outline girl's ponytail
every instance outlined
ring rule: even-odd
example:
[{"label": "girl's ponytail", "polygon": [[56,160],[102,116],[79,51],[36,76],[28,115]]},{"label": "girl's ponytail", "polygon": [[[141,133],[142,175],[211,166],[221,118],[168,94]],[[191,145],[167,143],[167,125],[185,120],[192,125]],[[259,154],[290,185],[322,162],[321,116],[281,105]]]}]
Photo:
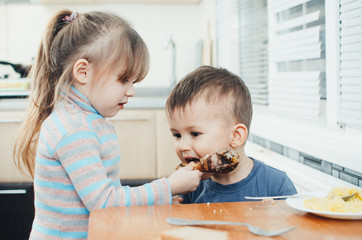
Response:
[{"label": "girl's ponytail", "polygon": [[31,177],[34,177],[35,157],[38,138],[41,125],[51,112],[57,100],[58,95],[57,92],[62,69],[54,65],[52,58],[51,49],[54,40],[59,31],[69,23],[65,18],[73,13],[68,10],[63,10],[51,19],[46,29],[39,47],[38,54],[34,61],[29,75],[31,80],[31,92],[29,99],[28,113],[19,130],[19,134],[16,140],[13,154],[14,156],[15,163],[22,172],[25,173],[24,168],[30,173]]}]

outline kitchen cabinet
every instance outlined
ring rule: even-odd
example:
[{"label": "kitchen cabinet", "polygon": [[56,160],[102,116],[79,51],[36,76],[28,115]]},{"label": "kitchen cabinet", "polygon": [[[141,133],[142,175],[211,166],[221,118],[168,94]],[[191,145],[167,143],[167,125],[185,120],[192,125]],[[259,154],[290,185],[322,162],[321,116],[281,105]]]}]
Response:
[{"label": "kitchen cabinet", "polygon": [[[174,141],[171,133],[169,129],[164,109],[128,109],[120,111],[115,117],[109,119],[116,131],[121,150],[120,179],[152,179],[169,176],[180,162],[174,150]],[[32,182],[31,178],[23,175],[16,167],[13,160],[13,147],[15,142],[16,134],[25,115],[25,110],[17,111],[0,111],[0,131],[1,135],[0,142],[0,182]]]},{"label": "kitchen cabinet", "polygon": [[158,110],[156,113],[156,122],[157,132],[156,136],[157,146],[157,178],[169,176],[173,172],[177,166],[181,163],[176,154],[174,146],[174,139],[170,130],[164,110]]},{"label": "kitchen cabinet", "polygon": [[109,119],[113,125],[117,134],[121,150],[121,154],[120,175],[121,179],[152,179],[156,177],[156,144],[155,137],[156,133],[155,124],[155,110],[122,110],[114,117]]},{"label": "kitchen cabinet", "polygon": [[0,142],[0,182],[31,182],[32,180],[31,178],[21,173],[15,165],[13,159],[13,149],[18,129],[24,117],[25,111],[13,111],[5,112],[1,111],[0,114],[0,131],[1,135]]},{"label": "kitchen cabinet", "polygon": [[117,133],[119,139],[121,150],[121,158],[120,175],[121,179],[151,179],[165,177],[169,176],[175,170],[176,166],[180,163],[174,149],[174,142],[173,137],[170,131],[164,109],[153,109],[151,110],[124,110],[119,112],[115,117],[110,119]]}]

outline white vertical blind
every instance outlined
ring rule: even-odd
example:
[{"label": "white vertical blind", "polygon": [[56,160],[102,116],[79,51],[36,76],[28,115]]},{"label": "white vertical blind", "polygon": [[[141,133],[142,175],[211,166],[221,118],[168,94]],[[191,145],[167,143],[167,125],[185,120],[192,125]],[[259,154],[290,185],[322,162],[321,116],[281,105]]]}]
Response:
[{"label": "white vertical blind", "polygon": [[325,82],[324,43],[324,0],[268,0],[269,48],[269,104],[270,108],[273,112],[307,118],[317,119],[321,114],[321,110],[322,100],[325,94]]},{"label": "white vertical blind", "polygon": [[340,0],[340,62],[341,60],[340,69],[340,123],[353,126],[356,125],[360,127],[362,126],[362,0]]},{"label": "white vertical blind", "polygon": [[236,74],[239,74],[239,0],[232,0],[228,1],[220,0],[216,0],[217,28],[217,45],[216,49],[217,53],[217,64],[222,67],[226,68]]},{"label": "white vertical blind", "polygon": [[[229,4],[230,8],[231,26],[231,38],[232,58],[234,63],[233,66],[233,71],[238,74],[240,75],[239,68],[240,63],[239,54],[240,50],[239,33],[239,17],[240,7],[239,0],[231,0]],[[243,76],[240,77],[243,78]]]},{"label": "white vertical blind", "polygon": [[250,91],[253,104],[259,104],[266,105],[268,102],[268,48],[268,31],[266,3],[266,0],[239,0],[239,10],[240,26],[239,30],[240,34],[239,43],[239,54],[240,74]]}]

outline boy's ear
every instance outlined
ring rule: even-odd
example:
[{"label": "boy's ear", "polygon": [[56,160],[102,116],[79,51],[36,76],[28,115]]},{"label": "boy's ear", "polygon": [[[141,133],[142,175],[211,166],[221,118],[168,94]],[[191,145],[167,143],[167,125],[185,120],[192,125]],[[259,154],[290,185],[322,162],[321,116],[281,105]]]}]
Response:
[{"label": "boy's ear", "polygon": [[234,124],[233,130],[233,134],[230,145],[234,148],[241,146],[246,142],[248,134],[248,130],[246,126],[244,124],[240,123],[235,125]]},{"label": "boy's ear", "polygon": [[82,85],[86,84],[88,80],[88,74],[90,67],[90,66],[89,62],[85,59],[78,59],[73,66],[73,74],[75,81]]}]

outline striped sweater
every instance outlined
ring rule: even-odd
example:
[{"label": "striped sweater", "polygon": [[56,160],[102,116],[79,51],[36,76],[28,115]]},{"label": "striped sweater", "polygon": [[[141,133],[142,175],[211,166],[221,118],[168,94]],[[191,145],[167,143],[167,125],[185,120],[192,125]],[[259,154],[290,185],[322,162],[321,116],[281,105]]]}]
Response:
[{"label": "striped sweater", "polygon": [[74,88],[72,88],[67,99],[59,102],[50,115],[43,123],[40,132],[36,157],[34,182],[35,204],[35,214],[30,239],[87,239],[88,221],[90,212],[97,209],[115,206],[120,206],[164,204],[171,204],[172,200],[170,187],[167,179],[163,178],[142,186],[133,188],[121,185],[119,175],[120,149],[116,134],[112,125],[93,108],[85,97]]}]

